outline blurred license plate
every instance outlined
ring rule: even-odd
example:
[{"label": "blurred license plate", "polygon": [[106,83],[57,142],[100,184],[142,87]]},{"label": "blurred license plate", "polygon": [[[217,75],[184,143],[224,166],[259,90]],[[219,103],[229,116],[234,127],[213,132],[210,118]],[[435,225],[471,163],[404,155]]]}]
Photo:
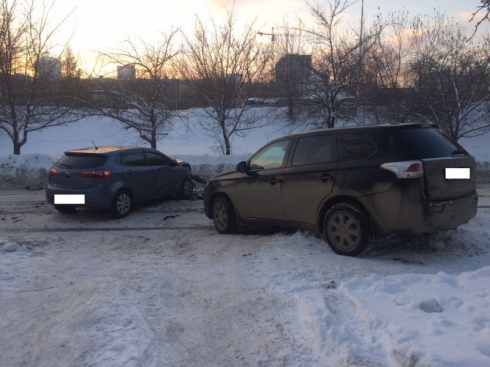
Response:
[{"label": "blurred license plate", "polygon": [[469,179],[470,177],[470,168],[446,168],[445,173],[445,178],[448,179]]},{"label": "blurred license plate", "polygon": [[58,194],[54,196],[54,204],[85,204],[85,195],[58,195]]}]

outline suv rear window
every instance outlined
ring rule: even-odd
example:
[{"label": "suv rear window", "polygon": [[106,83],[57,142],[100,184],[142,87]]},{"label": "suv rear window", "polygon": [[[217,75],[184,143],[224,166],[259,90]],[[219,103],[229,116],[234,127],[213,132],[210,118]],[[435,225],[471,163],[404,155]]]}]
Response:
[{"label": "suv rear window", "polygon": [[106,163],[108,159],[108,155],[90,154],[66,154],[60,158],[56,164],[56,166],[61,168],[78,169],[83,169],[94,168],[99,167]]},{"label": "suv rear window", "polygon": [[468,153],[458,144],[454,142],[448,137],[444,135],[434,128],[423,128],[419,129],[406,129],[398,130],[394,133],[398,140],[404,144],[412,153],[417,159],[421,159],[445,157],[451,157],[452,155],[461,154],[468,155]]}]

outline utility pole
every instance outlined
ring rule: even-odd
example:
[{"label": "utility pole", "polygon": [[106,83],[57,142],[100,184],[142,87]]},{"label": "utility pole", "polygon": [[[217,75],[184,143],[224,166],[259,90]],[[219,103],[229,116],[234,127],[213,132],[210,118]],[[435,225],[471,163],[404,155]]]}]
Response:
[{"label": "utility pole", "polygon": [[360,31],[359,50],[359,75],[361,74],[362,56],[363,35],[363,24],[364,4],[364,0],[362,0],[361,5],[361,20]]},{"label": "utility pole", "polygon": [[364,4],[364,0],[362,0],[361,5],[361,20],[360,29],[359,50],[359,59],[357,73],[358,71],[357,89],[356,87],[357,95],[357,100],[359,97],[359,82],[361,77],[362,69],[362,61],[363,57],[362,53],[363,35],[363,24]]}]

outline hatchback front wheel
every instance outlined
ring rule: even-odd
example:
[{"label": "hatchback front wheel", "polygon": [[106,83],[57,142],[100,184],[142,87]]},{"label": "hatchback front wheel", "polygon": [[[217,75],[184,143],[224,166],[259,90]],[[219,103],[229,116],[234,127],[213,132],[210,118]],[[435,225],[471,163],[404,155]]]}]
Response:
[{"label": "hatchback front wheel", "polygon": [[183,182],[180,190],[179,196],[181,199],[190,200],[193,194],[194,188],[192,181],[188,178],[186,178]]}]

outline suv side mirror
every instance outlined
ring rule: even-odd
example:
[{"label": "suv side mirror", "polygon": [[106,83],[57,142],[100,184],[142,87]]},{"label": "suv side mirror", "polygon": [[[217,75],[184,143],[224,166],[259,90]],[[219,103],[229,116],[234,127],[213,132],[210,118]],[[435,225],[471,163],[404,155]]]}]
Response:
[{"label": "suv side mirror", "polygon": [[239,162],[236,167],[236,170],[242,173],[245,173],[246,171],[246,162],[244,161],[240,162]]}]

